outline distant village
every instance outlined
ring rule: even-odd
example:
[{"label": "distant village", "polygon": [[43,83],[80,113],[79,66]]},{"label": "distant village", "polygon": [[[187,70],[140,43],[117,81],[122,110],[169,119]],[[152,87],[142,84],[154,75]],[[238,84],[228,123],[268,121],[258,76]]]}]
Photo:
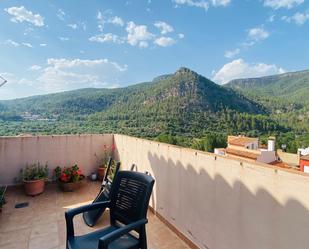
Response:
[{"label": "distant village", "polygon": [[269,137],[267,145],[262,145],[259,140],[259,138],[254,138],[243,136],[228,136],[227,147],[225,148],[216,148],[214,151],[215,154],[230,157],[241,159],[249,160],[249,161],[265,163],[274,166],[290,169],[307,173],[309,173],[309,148],[299,148],[297,154],[294,154],[285,152],[285,147],[283,144],[282,149],[276,149],[276,137]]},{"label": "distant village", "polygon": [[57,116],[55,115],[54,114],[53,118],[48,118],[40,116],[42,115],[37,114],[33,114],[29,112],[25,112],[20,115],[22,118],[23,119],[27,121],[55,121],[57,120]]}]

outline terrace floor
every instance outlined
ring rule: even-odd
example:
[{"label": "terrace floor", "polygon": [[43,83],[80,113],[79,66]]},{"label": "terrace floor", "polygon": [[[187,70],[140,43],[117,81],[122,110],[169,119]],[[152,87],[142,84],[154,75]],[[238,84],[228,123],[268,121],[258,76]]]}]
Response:
[{"label": "terrace floor", "polygon": [[[75,192],[65,193],[59,190],[56,184],[48,184],[44,193],[36,197],[30,197],[25,195],[21,187],[13,187],[9,188],[6,194],[6,202],[0,215],[0,249],[65,249],[66,228],[64,216],[65,210],[91,202],[98,193],[100,186],[100,182],[88,182],[82,188]],[[186,244],[151,212],[149,210],[148,214],[149,222],[147,226],[148,246],[149,249],[166,249],[170,248],[177,249],[184,249],[189,248]],[[74,221],[76,235],[87,233],[103,227],[108,224],[108,213],[105,212],[104,216],[100,219],[98,224],[93,228],[86,226],[83,221],[81,215],[77,216]],[[15,204],[28,201],[29,206],[24,208],[16,209]]]}]

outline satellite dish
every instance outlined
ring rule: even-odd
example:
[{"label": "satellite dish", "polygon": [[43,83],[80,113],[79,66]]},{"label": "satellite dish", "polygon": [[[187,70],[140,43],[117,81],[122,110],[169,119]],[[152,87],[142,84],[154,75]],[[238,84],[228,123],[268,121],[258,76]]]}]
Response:
[{"label": "satellite dish", "polygon": [[0,84],[0,88],[1,87],[8,82],[6,81],[8,80],[4,79],[1,75],[0,78],[2,81]]}]

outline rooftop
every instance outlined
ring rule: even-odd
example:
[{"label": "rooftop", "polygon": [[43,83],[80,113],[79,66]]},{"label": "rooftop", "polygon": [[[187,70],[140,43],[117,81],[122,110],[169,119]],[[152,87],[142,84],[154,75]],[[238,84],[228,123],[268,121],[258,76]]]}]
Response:
[{"label": "rooftop", "polygon": [[257,160],[257,158],[258,158],[260,154],[258,153],[253,153],[256,152],[260,152],[257,150],[251,150],[252,152],[242,150],[232,149],[230,148],[226,148],[226,153],[229,154],[237,156],[246,158],[250,159]]},{"label": "rooftop", "polygon": [[[36,197],[25,196],[23,189],[20,187],[9,187],[6,197],[7,203],[3,211],[0,215],[0,249],[65,249],[66,230],[64,214],[65,210],[75,207],[90,203],[96,196],[100,188],[100,182],[87,182],[87,184],[75,192],[63,192],[58,189],[56,184],[48,184],[44,193]],[[148,243],[149,249],[164,249],[168,248],[179,249],[185,249],[189,248],[183,241],[162,222],[150,211],[148,213],[149,222],[147,226]],[[108,225],[109,217],[107,210],[93,229],[85,225],[80,215],[74,219],[75,231],[77,235],[88,233]],[[14,208],[16,203],[29,202],[28,207],[18,209]]]},{"label": "rooftop", "polygon": [[309,153],[308,155],[302,156],[301,159],[304,160],[308,160],[309,162]]},{"label": "rooftop", "polygon": [[249,143],[255,142],[258,141],[258,138],[244,137],[232,137],[234,138],[230,138],[228,142],[230,144],[240,146],[244,146],[248,144]]}]

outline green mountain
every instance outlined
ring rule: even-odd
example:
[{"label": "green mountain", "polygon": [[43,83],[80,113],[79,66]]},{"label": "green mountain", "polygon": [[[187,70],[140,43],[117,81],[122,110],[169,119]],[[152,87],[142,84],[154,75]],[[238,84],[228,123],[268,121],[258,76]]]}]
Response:
[{"label": "green mountain", "polygon": [[[152,82],[148,82],[124,88],[114,89],[85,89],[25,98],[1,102],[0,119],[6,122],[0,134],[37,133],[115,132],[119,132],[148,137],[153,137],[163,133],[169,133],[193,136],[199,136],[208,131],[226,132],[241,131],[250,131],[263,132],[267,130],[274,130],[281,129],[273,120],[266,116],[267,112],[263,106],[231,89],[220,86],[208,79],[186,68],[181,68],[173,74],[156,77]],[[7,122],[14,120],[18,123]]]},{"label": "green mountain", "polygon": [[[294,105],[299,109],[309,106],[309,70],[305,70],[303,71],[286,73],[282,74],[258,78],[239,79],[233,80],[226,84],[225,86],[233,89],[245,95],[250,97],[250,99],[254,98],[260,102],[264,100],[270,100],[270,105],[274,102],[280,103],[282,107],[287,107],[290,105]],[[262,103],[267,105],[266,101]],[[271,101],[272,98],[275,101]]]},{"label": "green mountain", "polygon": [[240,79],[233,80],[225,85],[226,88],[235,90],[249,99],[256,102],[265,107],[274,119],[284,126],[291,127],[298,133],[309,132],[309,70],[303,70],[305,71],[294,72],[258,78]]},{"label": "green mountain", "polygon": [[26,111],[39,114],[43,112],[53,114],[89,114],[102,111],[116,107],[121,107],[125,108],[134,106],[135,110],[142,109],[145,107],[152,107],[167,102],[177,104],[177,108],[185,108],[191,111],[209,111],[214,112],[226,108],[242,112],[255,113],[263,113],[256,104],[231,90],[222,87],[190,70],[191,69],[181,68],[175,74],[156,77],[152,82],[139,84],[125,88],[111,89],[83,89],[65,92],[25,98],[8,101],[3,101],[2,104],[10,109],[19,112],[24,112]]}]

